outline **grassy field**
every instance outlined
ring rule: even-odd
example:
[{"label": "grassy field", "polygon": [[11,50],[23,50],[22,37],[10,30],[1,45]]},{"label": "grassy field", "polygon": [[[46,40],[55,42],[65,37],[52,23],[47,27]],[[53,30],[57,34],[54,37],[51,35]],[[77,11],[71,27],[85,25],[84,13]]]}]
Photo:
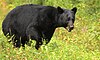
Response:
[{"label": "grassy field", "polygon": [[[100,60],[100,0],[66,0],[34,0],[36,1],[32,0],[0,0],[0,60]],[[29,3],[38,4],[47,5],[56,6],[54,7],[60,6],[64,8],[70,9],[76,6],[78,9],[78,11],[76,15],[75,28],[72,32],[68,32],[63,28],[57,28],[49,44],[48,45],[44,45],[38,50],[37,51],[34,47],[35,41],[31,41],[33,42],[30,47],[26,45],[25,49],[21,48],[20,49],[14,48],[13,47],[11,43],[8,43],[6,37],[3,35],[1,25],[2,27],[2,22],[5,17],[9,11],[16,7],[16,6],[24,4],[28,4]]]}]

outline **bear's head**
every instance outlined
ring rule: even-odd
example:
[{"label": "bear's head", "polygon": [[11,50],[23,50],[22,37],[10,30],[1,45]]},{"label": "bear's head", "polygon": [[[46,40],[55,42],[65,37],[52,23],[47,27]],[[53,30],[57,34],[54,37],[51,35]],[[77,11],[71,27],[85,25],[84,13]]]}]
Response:
[{"label": "bear's head", "polygon": [[69,10],[63,9],[59,7],[57,7],[58,12],[59,16],[58,14],[59,18],[58,16],[58,23],[59,27],[63,27],[67,29],[69,33],[70,32],[71,32],[72,29],[73,31],[75,19],[75,15],[77,11],[77,8],[75,6],[73,9]]}]

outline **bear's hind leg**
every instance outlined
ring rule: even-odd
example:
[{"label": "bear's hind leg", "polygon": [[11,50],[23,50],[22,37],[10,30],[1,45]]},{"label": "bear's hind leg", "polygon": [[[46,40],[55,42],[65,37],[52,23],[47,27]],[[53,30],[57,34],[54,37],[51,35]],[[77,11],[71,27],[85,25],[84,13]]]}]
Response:
[{"label": "bear's hind leg", "polygon": [[13,37],[12,39],[13,41],[12,42],[15,48],[20,48],[21,44],[21,42],[20,38],[16,37]]}]

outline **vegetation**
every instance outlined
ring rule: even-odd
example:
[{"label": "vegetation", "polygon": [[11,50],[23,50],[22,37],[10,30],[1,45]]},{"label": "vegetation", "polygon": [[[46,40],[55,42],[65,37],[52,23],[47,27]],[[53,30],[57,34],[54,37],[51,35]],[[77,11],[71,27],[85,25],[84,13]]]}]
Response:
[{"label": "vegetation", "polygon": [[[0,60],[100,60],[100,0],[0,0]],[[35,4],[48,5],[55,6],[55,7],[59,6],[63,8],[70,9],[76,6],[78,9],[78,11],[76,15],[75,28],[72,32],[68,32],[63,28],[57,28],[49,44],[48,45],[44,45],[38,50],[37,51],[34,47],[35,41],[32,41],[32,46],[27,46],[27,44],[25,48],[16,49],[18,48],[13,48],[12,44],[7,42],[7,40],[5,36],[3,35],[1,25],[2,27],[2,22],[5,17],[9,11],[16,7],[17,6],[24,4],[28,4],[29,3]]]}]

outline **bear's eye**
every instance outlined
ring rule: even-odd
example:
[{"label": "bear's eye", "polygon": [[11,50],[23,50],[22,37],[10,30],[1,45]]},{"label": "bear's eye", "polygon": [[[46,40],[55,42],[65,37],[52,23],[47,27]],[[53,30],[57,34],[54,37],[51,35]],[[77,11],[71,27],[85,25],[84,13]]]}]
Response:
[{"label": "bear's eye", "polygon": [[71,21],[70,20],[69,16],[67,21]]}]

